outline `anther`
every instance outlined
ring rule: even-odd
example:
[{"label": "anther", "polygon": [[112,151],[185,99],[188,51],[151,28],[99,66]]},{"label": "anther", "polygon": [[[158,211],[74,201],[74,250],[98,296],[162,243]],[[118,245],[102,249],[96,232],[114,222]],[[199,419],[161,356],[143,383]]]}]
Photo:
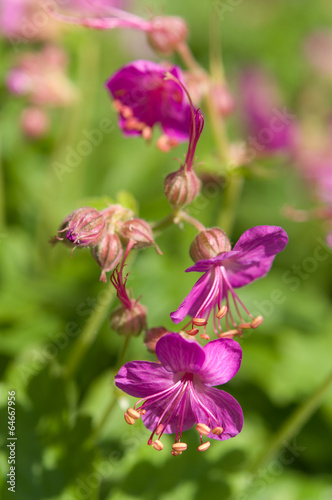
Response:
[{"label": "anther", "polygon": [[227,313],[228,311],[228,307],[225,305],[223,305],[220,309],[216,315],[217,318],[220,319],[224,317]]},{"label": "anther", "polygon": [[181,452],[186,450],[187,448],[187,444],[182,442],[177,442],[172,445],[172,450],[176,452]]},{"label": "anther", "polygon": [[211,337],[207,334],[200,334],[200,338],[202,338],[204,340],[209,340],[210,338]]},{"label": "anther", "polygon": [[212,433],[219,436],[220,435],[222,434],[223,430],[223,428],[221,427],[216,427],[212,429]]},{"label": "anther", "polygon": [[116,111],[120,112],[122,108],[123,105],[122,105],[121,101],[117,100],[114,100],[113,102],[113,106]]},{"label": "anther", "polygon": [[131,108],[127,106],[123,105],[121,109],[121,113],[125,119],[129,118],[133,116],[133,112]]},{"label": "anther", "polygon": [[231,330],[230,330],[219,335],[220,338],[230,338],[241,333],[241,330],[235,329]]},{"label": "anther", "polygon": [[203,451],[207,450],[210,446],[211,445],[210,441],[208,441],[204,443],[199,446],[198,446],[197,450],[199,451]]},{"label": "anther", "polygon": [[194,328],[190,330],[185,330],[185,331],[188,335],[195,336],[198,332],[199,334],[199,330],[196,328]]},{"label": "anther", "polygon": [[200,326],[206,326],[208,322],[207,321],[206,319],[200,318],[193,318],[192,323],[193,325]]},{"label": "anther", "polygon": [[239,328],[244,329],[251,329],[252,327],[252,323],[241,323],[240,325],[239,323]]},{"label": "anther", "polygon": [[159,440],[155,440],[152,444],[153,448],[157,450],[158,451],[159,451],[163,450],[164,446],[162,442]]},{"label": "anther", "polygon": [[134,409],[132,408],[128,408],[127,412],[126,412],[128,416],[136,420],[140,418],[140,413]]},{"label": "anther", "polygon": [[255,329],[256,328],[261,325],[263,321],[263,317],[260,315],[258,316],[252,320],[251,325],[251,327]]},{"label": "anther", "polygon": [[124,418],[127,424],[131,425],[135,424],[135,419],[129,416],[128,413],[125,413],[124,416]]},{"label": "anther", "polygon": [[152,131],[151,127],[147,126],[145,126],[142,131],[142,135],[143,139],[148,140],[150,140],[152,136]]},{"label": "anther", "polygon": [[171,452],[173,456],[177,456],[182,454],[181,450],[180,452],[179,452],[172,450],[172,452]]},{"label": "anther", "polygon": [[196,427],[196,429],[200,434],[204,435],[208,435],[211,431],[211,430],[206,424],[202,423],[198,423]]}]

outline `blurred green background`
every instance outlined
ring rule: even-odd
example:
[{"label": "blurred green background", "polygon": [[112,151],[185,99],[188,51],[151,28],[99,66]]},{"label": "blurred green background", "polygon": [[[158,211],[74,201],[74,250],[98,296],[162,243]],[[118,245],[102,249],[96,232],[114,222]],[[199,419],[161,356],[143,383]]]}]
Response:
[{"label": "blurred green background", "polygon": [[[131,399],[122,397],[103,426],[99,425],[111,401],[114,371],[123,340],[111,331],[106,317],[99,332],[94,332],[90,316],[97,317],[102,304],[109,300],[109,285],[99,282],[99,270],[88,250],[75,250],[72,256],[68,247],[48,244],[63,218],[78,207],[101,202],[94,199],[104,196],[117,200],[136,199],[140,217],[152,222],[168,215],[169,205],[163,194],[163,179],[176,165],[173,158],[186,152],[186,144],[166,155],[139,139],[125,139],[116,126],[90,154],[60,180],[52,167],[54,160],[64,164],[68,145],[75,150],[87,131],[98,128],[102,119],[117,120],[103,83],[119,67],[134,59],[152,57],[144,41],[144,34],[127,31],[98,32],[81,28],[67,30],[59,43],[68,50],[70,76],[80,91],[80,99],[67,109],[51,109],[52,128],[45,138],[33,142],[23,137],[18,121],[25,100],[9,94],[4,82],[7,72],[21,53],[32,48],[22,45],[18,55],[8,41],[0,40],[1,79],[0,198],[0,247],[1,269],[0,308],[0,422],[1,426],[0,479],[1,498],[11,498],[7,488],[7,391],[16,390],[16,415],[17,457],[16,498],[24,500],[139,500],[166,500],[210,498],[241,500],[328,500],[332,498],[332,391],[327,392],[321,405],[295,437],[284,442],[281,449],[257,469],[247,469],[263,451],[292,413],[321,385],[331,369],[332,337],[332,251],[325,246],[322,226],[314,221],[298,224],[283,217],[281,210],[285,204],[308,208],[311,203],[309,194],[287,158],[260,161],[263,176],[247,175],[231,240],[235,243],[244,230],[260,224],[281,225],[289,234],[289,245],[278,255],[269,276],[239,291],[242,300],[252,312],[263,312],[265,319],[261,327],[240,341],[243,349],[243,364],[237,376],[224,388],[240,402],[244,413],[244,429],[236,438],[222,443],[213,442],[207,453],[198,453],[196,431],[187,431],[188,450],[179,458],[169,455],[172,437],[165,436],[165,451],[158,453],[146,444],[149,433],[140,422],[130,428],[124,423],[123,414]],[[318,84],[303,55],[303,42],[312,31],[332,25],[332,8],[329,0],[298,0],[201,2],[166,0],[140,6],[140,13],[158,12],[183,16],[190,26],[190,45],[198,61],[207,69],[209,60],[208,28],[212,16],[216,17],[221,3],[231,6],[220,23],[225,67],[231,90],[236,94],[242,69],[254,64],[274,74],[287,107],[298,114],[303,89]],[[172,326],[168,313],[175,310],[198,277],[183,272],[191,263],[187,250],[196,232],[190,227],[166,229],[156,240],[163,252],[162,258],[151,248],[139,253],[130,269],[129,284],[147,307],[149,326]],[[205,198],[188,210],[208,226],[216,225],[223,191],[212,198]],[[286,279],[313,254],[318,246],[326,258],[294,286]],[[214,146],[208,119],[197,150],[198,160],[212,169]],[[64,371],[81,347],[80,339],[88,325],[95,336],[73,374],[65,378]],[[151,359],[139,337],[132,340],[126,359]],[[246,138],[239,119],[230,118],[229,129],[232,140]],[[332,111],[331,100],[327,96],[325,109]]]}]

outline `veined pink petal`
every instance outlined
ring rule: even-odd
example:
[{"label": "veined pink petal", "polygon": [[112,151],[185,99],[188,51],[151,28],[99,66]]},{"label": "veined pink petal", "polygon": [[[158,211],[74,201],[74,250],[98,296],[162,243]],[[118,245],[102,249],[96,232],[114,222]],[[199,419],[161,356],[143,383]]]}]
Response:
[{"label": "veined pink petal", "polygon": [[132,361],[122,366],[115,378],[115,385],[128,394],[140,398],[145,398],[168,388],[174,384],[174,379],[173,374],[168,371],[166,371],[164,367],[157,363],[141,361]]},{"label": "veined pink petal", "polygon": [[242,350],[240,344],[234,340],[230,339],[219,339],[210,342],[204,346],[204,350],[206,358],[201,370],[197,374],[200,378],[202,382],[208,385],[215,386],[223,384],[227,382],[236,375],[240,367],[242,358]]},{"label": "veined pink petal", "polygon": [[203,348],[195,341],[189,341],[182,338],[178,333],[171,333],[164,336],[157,342],[156,349],[156,353],[158,358],[165,368],[167,370],[174,373],[180,372],[193,373],[197,373],[201,368],[205,360],[205,356]]}]

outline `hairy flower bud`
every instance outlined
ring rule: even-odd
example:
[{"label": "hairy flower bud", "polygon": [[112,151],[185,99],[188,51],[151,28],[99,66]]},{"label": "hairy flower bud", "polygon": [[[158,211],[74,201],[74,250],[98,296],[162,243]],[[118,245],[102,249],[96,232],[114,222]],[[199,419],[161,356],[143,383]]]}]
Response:
[{"label": "hairy flower bud", "polygon": [[120,239],[117,234],[108,232],[97,246],[92,247],[92,254],[99,267],[103,270],[100,277],[100,281],[106,282],[106,272],[111,271],[118,265],[122,258],[123,254],[123,250],[122,245]]},{"label": "hairy flower bud", "polygon": [[135,243],[132,247],[137,249],[152,246],[156,247],[158,253],[161,253],[160,249],[159,249],[154,240],[152,231],[150,226],[147,222],[142,219],[136,218],[132,218],[124,223],[121,228],[119,233],[121,238],[127,243],[130,241],[134,241]]},{"label": "hairy flower bud", "polygon": [[132,301],[132,307],[128,308],[121,304],[113,311],[110,317],[110,325],[112,329],[121,335],[131,336],[135,336],[139,335],[142,330],[146,328],[146,308],[137,301]]},{"label": "hairy flower bud", "polygon": [[134,215],[133,211],[127,208],[126,208],[119,204],[113,204],[102,210],[101,209],[101,213],[104,217],[107,223],[109,228],[116,230],[120,228],[123,222],[133,217]]},{"label": "hairy flower bud", "polygon": [[179,170],[168,175],[165,180],[164,187],[164,191],[167,198],[172,207],[182,207],[191,203],[199,193],[201,188],[201,182],[193,170],[189,170],[185,171],[182,167]]},{"label": "hairy flower bud", "polygon": [[104,218],[98,210],[88,207],[82,207],[84,208],[77,209],[65,218],[58,232],[62,233],[66,232],[65,236],[68,241],[74,245],[79,247],[94,246],[100,242],[106,233],[106,223]]},{"label": "hairy flower bud", "polygon": [[188,35],[188,26],[182,18],[173,16],[171,17],[166,17],[158,16],[151,20],[152,28],[148,35],[148,41],[154,50],[165,56],[171,55],[176,50],[177,46],[186,40]]},{"label": "hairy flower bud", "polygon": [[165,327],[161,326],[159,327],[150,328],[150,329],[146,331],[144,342],[145,346],[146,346],[148,351],[152,353],[155,353],[155,348],[157,343],[160,338],[166,334],[170,333]]},{"label": "hairy flower bud", "polygon": [[190,255],[193,261],[195,262],[206,259],[210,259],[215,257],[221,253],[231,251],[231,244],[227,236],[224,231],[217,227],[214,227],[200,232],[195,238],[190,248]]}]

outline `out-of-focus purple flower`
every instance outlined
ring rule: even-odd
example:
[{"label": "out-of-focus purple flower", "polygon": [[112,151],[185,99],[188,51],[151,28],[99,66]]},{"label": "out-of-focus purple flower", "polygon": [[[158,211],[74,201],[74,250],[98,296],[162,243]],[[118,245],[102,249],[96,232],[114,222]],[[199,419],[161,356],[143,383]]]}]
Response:
[{"label": "out-of-focus purple flower", "polygon": [[322,220],[326,227],[327,238],[326,239],[328,245],[331,246],[332,240],[331,234],[332,228],[332,149],[331,145],[332,129],[332,120],[320,129],[314,130],[310,127],[308,131],[304,126],[297,128],[296,140],[294,140],[292,149],[293,157],[293,162],[299,173],[306,183],[316,206],[310,210],[297,210],[292,207],[285,207],[284,213],[293,220],[302,222],[311,219]]},{"label": "out-of-focus purple flower", "polygon": [[227,382],[236,374],[240,367],[242,355],[241,347],[236,341],[229,339],[220,339],[210,342],[203,348],[197,342],[185,339],[175,332],[164,335],[156,344],[156,353],[160,363],[141,361],[133,361],[125,364],[115,377],[115,382],[118,387],[129,395],[140,398],[133,408],[128,409],[125,415],[126,423],[133,424],[141,415],[145,427],[153,432],[147,442],[159,451],[164,448],[160,439],[163,434],[175,434],[175,442],[172,446],[172,455],[178,455],[188,447],[182,440],[182,432],[195,425],[200,435],[201,444],[197,449],[202,452],[209,447],[210,442],[202,443],[202,435],[208,436],[210,439],[225,440],[235,436],[241,431],[243,424],[243,416],[241,408],[237,401],[227,393],[213,387]]},{"label": "out-of-focus purple flower", "polygon": [[[205,330],[209,316],[213,311],[214,323],[214,330],[217,335],[225,337],[242,334],[242,329],[255,328],[261,324],[263,317],[254,318],[241,301],[233,289],[240,288],[267,274],[271,267],[276,254],[284,249],[288,241],[287,233],[280,227],[272,226],[258,226],[245,231],[231,251],[221,253],[214,258],[198,261],[185,272],[204,272],[203,276],[198,280],[189,294],[175,312],[171,313],[171,318],[175,324],[180,322],[188,315],[192,317],[192,330],[188,332],[193,335],[198,333],[198,327],[204,326],[203,338],[207,338]],[[246,323],[241,314],[240,307],[248,315],[251,321]],[[225,316],[227,331],[223,331],[219,320]],[[231,301],[232,301],[235,309],[231,311]],[[236,314],[238,320],[234,319]]]},{"label": "out-of-focus purple flower", "polygon": [[153,49],[163,55],[168,56],[172,54],[186,39],[188,35],[188,29],[186,23],[182,18],[175,16],[155,16],[150,21],[140,17],[128,11],[123,10],[123,6],[116,2],[104,0],[93,2],[93,7],[94,11],[90,12],[79,8],[77,13],[80,17],[73,17],[60,13],[52,5],[49,10],[55,18],[66,23],[74,24],[96,29],[105,30],[109,30],[118,28],[139,30],[147,33],[149,42]]},{"label": "out-of-focus purple flower", "polygon": [[248,146],[254,150],[256,155],[263,155],[280,151],[287,151],[291,144],[294,115],[290,114],[282,103],[274,81],[261,71],[255,70],[249,70],[244,73],[241,84],[242,101],[243,111],[243,117],[247,130],[250,135],[247,140]]},{"label": "out-of-focus purple flower", "polygon": [[63,50],[58,47],[51,45],[46,45],[43,49],[37,52],[24,53],[18,60],[14,67],[9,72],[6,79],[7,87],[13,94],[26,96],[31,104],[42,106],[60,107],[65,106],[73,102],[77,97],[77,91],[73,84],[66,75],[67,58]]},{"label": "out-of-focus purple flower", "polygon": [[119,113],[119,125],[125,135],[140,135],[146,139],[150,139],[152,135],[152,130],[156,123],[160,125],[168,143],[175,145],[179,142],[187,140],[189,136],[190,112],[190,105],[182,88],[174,80],[165,80],[166,71],[175,76],[178,80],[182,81],[181,69],[176,66],[169,68],[150,61],[138,60],[128,64],[119,70],[105,83],[113,98],[115,108]]},{"label": "out-of-focus purple flower", "polygon": [[52,3],[54,4],[54,0],[47,0],[43,1],[37,0],[1,0],[0,11],[0,31],[3,36],[12,39],[22,39],[26,42],[31,42],[41,40],[51,40],[55,38],[59,31],[59,24],[49,14],[45,6]]}]

